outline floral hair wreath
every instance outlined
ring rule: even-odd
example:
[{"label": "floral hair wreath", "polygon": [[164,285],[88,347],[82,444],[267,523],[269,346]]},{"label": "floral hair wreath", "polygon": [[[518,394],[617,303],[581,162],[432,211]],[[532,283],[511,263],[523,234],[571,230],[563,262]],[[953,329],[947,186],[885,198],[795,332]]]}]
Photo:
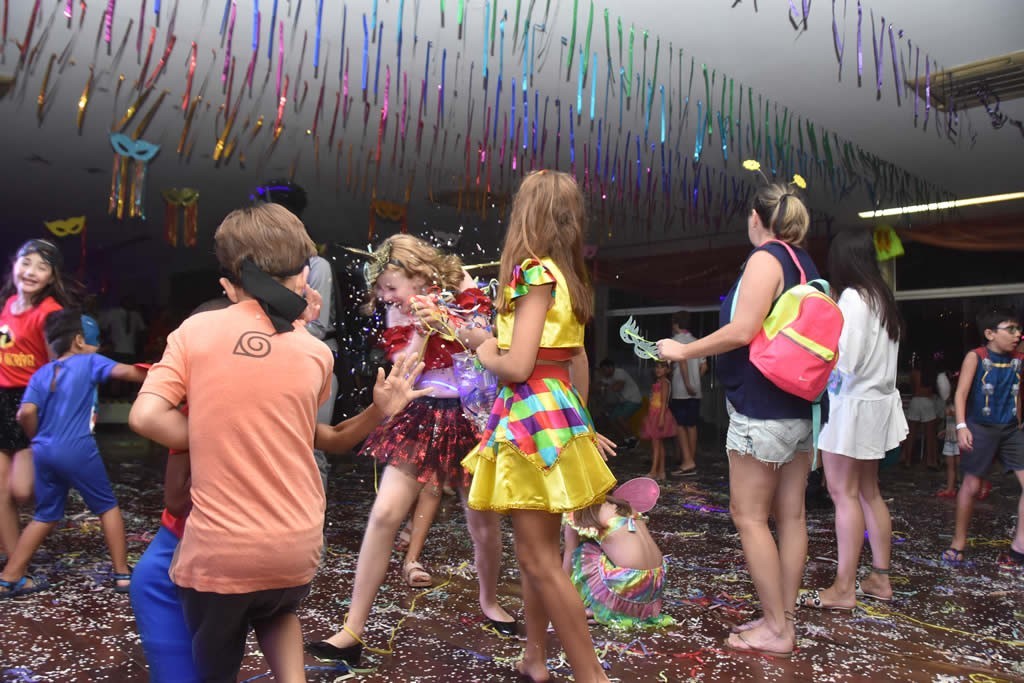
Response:
[{"label": "floral hair wreath", "polygon": [[[766,183],[770,182],[761,169],[760,161],[749,159],[742,162],[743,169],[756,172],[764,179]],[[807,186],[806,180],[799,174],[794,174],[792,180],[789,181],[788,185],[792,185],[802,190],[806,190]]]}]

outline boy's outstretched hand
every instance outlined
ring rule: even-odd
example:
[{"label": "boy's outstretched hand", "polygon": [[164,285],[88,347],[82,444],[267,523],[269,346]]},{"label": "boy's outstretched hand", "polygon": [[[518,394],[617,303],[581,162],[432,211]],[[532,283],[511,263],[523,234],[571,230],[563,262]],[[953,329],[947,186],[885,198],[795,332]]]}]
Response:
[{"label": "boy's outstretched hand", "polygon": [[395,362],[390,372],[386,376],[383,368],[378,369],[377,377],[373,390],[373,404],[389,418],[406,407],[408,403],[417,398],[428,396],[432,393],[432,389],[428,388],[416,390],[414,386],[425,366],[422,361],[417,362],[417,354],[403,354],[396,357]]}]

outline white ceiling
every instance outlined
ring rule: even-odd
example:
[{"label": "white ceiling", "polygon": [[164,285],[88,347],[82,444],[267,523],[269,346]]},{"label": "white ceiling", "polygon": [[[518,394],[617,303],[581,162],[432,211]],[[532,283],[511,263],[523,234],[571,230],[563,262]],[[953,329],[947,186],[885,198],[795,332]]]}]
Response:
[{"label": "white ceiling", "polygon": [[[120,63],[95,41],[108,0],[91,0],[79,29],[80,3],[74,2],[72,29],[61,14],[66,0],[44,0],[31,45],[40,49],[30,67],[18,69],[16,41],[24,37],[34,0],[10,2],[9,33],[0,74],[17,75],[16,89],[0,101],[0,129],[6,197],[0,240],[39,233],[42,221],[86,214],[94,248],[142,237],[159,244],[164,218],[158,189],[186,186],[199,188],[202,254],[219,217],[243,203],[260,181],[291,173],[311,194],[306,220],[315,239],[365,244],[370,187],[347,188],[350,153],[354,180],[360,180],[375,149],[387,68],[391,66],[390,114],[376,189],[379,197],[400,200],[414,170],[411,228],[467,232],[462,249],[492,253],[499,229],[494,211],[487,218],[429,205],[429,192],[460,187],[465,176],[467,114],[472,111],[472,151],[482,141],[486,109],[494,106],[499,56],[495,49],[486,93],[482,77],[485,2],[467,0],[462,40],[454,23],[460,0],[446,0],[445,28],[441,28],[439,2],[384,0],[323,0],[321,63],[317,79],[313,69],[317,0],[278,0],[278,19],[285,19],[286,70],[291,82],[281,138],[269,153],[278,47],[268,79],[267,39],[273,0],[260,0],[262,35],[252,94],[244,94],[233,134],[251,119],[237,146],[247,157],[243,169],[237,150],[228,164],[216,165],[210,157],[225,120],[217,112],[225,100],[219,76],[225,55],[219,32],[225,0],[163,0],[160,26],[149,68],[151,73],[161,56],[175,4],[177,42],[156,88],[170,91],[143,137],[162,146],[147,175],[147,221],[112,221],[105,213],[113,156],[107,133],[136,95],[129,89],[141,70],[146,44],[136,51],[141,0],[119,0],[114,6],[112,52],[116,54],[130,19],[134,24]],[[831,2],[811,2],[807,31],[795,31],[787,18],[789,0],[636,0],[595,3],[590,52],[597,53],[596,119],[589,122],[590,83],[583,92],[584,114],[575,131],[579,167],[584,143],[597,144],[597,119],[604,119],[606,65],[603,9],[610,9],[611,53],[617,70],[619,62],[616,20],[621,16],[627,42],[630,24],[636,27],[634,70],[643,72],[643,29],[649,30],[646,77],[652,78],[656,42],[660,39],[658,79],[671,103],[687,95],[691,57],[696,59],[688,121],[678,138],[678,105],[669,119],[669,153],[678,148],[684,160],[694,153],[696,102],[705,98],[701,63],[719,78],[711,101],[718,111],[723,73],[759,95],[818,126],[946,191],[961,196],[1020,190],[1024,136],[1011,125],[995,131],[978,108],[961,118],[959,140],[949,141],[933,112],[928,126],[915,125],[912,95],[897,106],[888,36],[884,36],[883,90],[876,100],[870,16],[905,31],[896,48],[906,56],[909,42],[945,67],[1021,49],[1024,4],[1018,0],[987,0],[982,2],[866,0],[863,19],[863,85],[857,86],[857,2],[834,2],[846,48],[841,83],[833,43]],[[533,25],[542,24],[549,5],[545,32],[534,32],[534,80],[528,96],[532,122],[536,92],[542,109],[549,96],[546,164],[555,162],[555,97],[563,102],[560,167],[569,168],[567,106],[576,102],[578,55],[568,82],[560,39],[572,36],[573,1],[521,0],[522,21],[533,6]],[[669,240],[730,230],[740,223],[663,226],[658,218],[651,234],[642,211],[638,220],[623,213],[599,230],[621,243]],[[191,40],[199,45],[193,97],[209,72],[206,96],[193,124],[194,150],[189,161],[174,152],[185,123],[181,106]],[[510,114],[511,78],[517,81],[516,118],[522,118],[522,36],[513,53],[515,0],[496,0],[500,12],[508,11],[501,111]],[[345,141],[341,159],[326,147],[339,80],[339,53],[343,7],[346,11],[350,93],[355,99],[346,127],[339,116],[334,144]],[[842,225],[856,222],[855,211],[871,207],[863,186],[841,202],[821,187],[827,180],[811,176],[812,205]],[[362,15],[370,22],[374,4],[384,25],[377,103],[373,97],[377,43],[368,45],[369,107],[365,128],[361,100]],[[232,53],[236,58],[233,98],[237,96],[251,52],[253,0],[238,0]],[[400,7],[404,10],[401,61],[409,86],[407,141],[402,165],[390,161],[403,104],[397,69],[396,26]],[[605,152],[645,125],[634,96],[619,133],[617,92],[607,106],[612,126]],[[703,165],[748,182],[733,146],[725,164],[716,132],[704,142]],[[51,53],[61,54],[70,43],[73,60],[51,72],[45,119],[37,121],[37,99]],[[432,45],[422,150],[415,152],[416,123],[428,40]],[[92,64],[97,75],[80,135],[76,125],[77,104]],[[442,52],[446,50],[444,120],[433,148]],[[499,176],[500,129],[491,180],[499,191],[513,188],[511,168]],[[196,259],[195,251],[160,252],[159,260],[180,269]],[[310,131],[322,82],[326,83],[318,152]],[[576,47],[585,44],[590,2],[579,1]],[[649,141],[657,142],[660,125],[660,98],[655,91]],[[1002,104],[1003,114],[1024,120],[1020,100]],[[130,133],[156,100],[156,91],[125,131]],[[673,162],[673,202],[679,203],[679,164]],[[146,3],[145,37],[153,25],[154,0]],[[262,114],[266,123],[253,139],[252,124]],[[301,80],[299,112],[293,97],[296,81]],[[118,99],[114,97],[119,73],[126,74]],[[678,49],[683,48],[682,94]],[[477,155],[473,155],[470,174],[475,182]],[[600,215],[599,198],[591,206]]]}]

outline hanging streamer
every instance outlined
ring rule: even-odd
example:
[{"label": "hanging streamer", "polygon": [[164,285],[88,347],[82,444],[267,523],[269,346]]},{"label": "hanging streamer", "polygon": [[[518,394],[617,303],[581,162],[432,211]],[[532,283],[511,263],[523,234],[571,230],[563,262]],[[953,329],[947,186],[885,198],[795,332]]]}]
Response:
[{"label": "hanging streamer", "polygon": [[[315,38],[313,62],[314,68],[314,78],[318,78],[320,58],[320,54],[322,30],[323,8],[324,0],[318,0],[317,5],[316,31]],[[254,44],[254,50],[256,49]]]},{"label": "hanging streamer", "polygon": [[179,212],[183,214],[183,226],[182,243],[187,247],[197,247],[198,217],[198,207],[199,191],[193,188],[170,188],[160,192],[165,204],[165,223],[164,236],[168,244],[176,247],[179,243]]},{"label": "hanging streamer", "polygon": [[109,138],[115,153],[111,186],[108,204],[108,213],[120,220],[124,217],[126,208],[129,217],[136,217],[145,220],[144,197],[146,173],[148,164],[159,152],[160,146],[143,140],[135,140],[121,133],[112,133]]},{"label": "hanging streamer", "polygon": [[229,74],[231,59],[233,36],[236,20],[237,8],[237,4],[236,0],[232,0],[231,4],[230,13],[226,38],[226,48],[223,67],[221,77],[222,84],[226,84]]},{"label": "hanging streamer", "polygon": [[875,60],[876,78],[876,99],[881,99],[881,94],[883,83],[884,42],[885,36],[885,22],[884,15],[881,19],[881,34],[876,38],[873,10],[870,13],[872,28],[872,46]]},{"label": "hanging streamer", "polygon": [[94,81],[94,68],[90,65],[88,79],[80,97],[78,103],[76,121],[77,130],[81,135],[82,126],[84,119]]},{"label": "hanging streamer", "polygon": [[567,73],[566,80],[568,81],[571,77],[572,65],[575,52],[576,33],[578,13],[578,0],[573,0],[573,12],[572,27],[568,53],[569,55],[567,67]]}]

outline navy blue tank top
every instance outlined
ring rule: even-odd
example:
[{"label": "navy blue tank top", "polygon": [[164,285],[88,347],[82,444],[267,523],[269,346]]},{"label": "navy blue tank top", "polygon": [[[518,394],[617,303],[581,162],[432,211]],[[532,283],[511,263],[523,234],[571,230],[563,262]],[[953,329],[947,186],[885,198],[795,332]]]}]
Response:
[{"label": "navy blue tank top", "polygon": [[[741,415],[758,419],[811,419],[811,403],[778,388],[761,373],[749,360],[749,346],[743,346],[732,351],[719,355],[717,361],[717,375],[726,391],[727,399]],[[784,291],[800,283],[800,274],[790,255],[781,244],[769,242],[753,250],[748,258],[758,251],[766,251],[773,255],[781,264],[784,276]],[[742,275],[742,268],[740,276],[732,286],[722,302],[720,310],[720,327],[730,322],[733,300]],[[804,249],[791,245],[809,281],[820,277],[815,264]]]}]

